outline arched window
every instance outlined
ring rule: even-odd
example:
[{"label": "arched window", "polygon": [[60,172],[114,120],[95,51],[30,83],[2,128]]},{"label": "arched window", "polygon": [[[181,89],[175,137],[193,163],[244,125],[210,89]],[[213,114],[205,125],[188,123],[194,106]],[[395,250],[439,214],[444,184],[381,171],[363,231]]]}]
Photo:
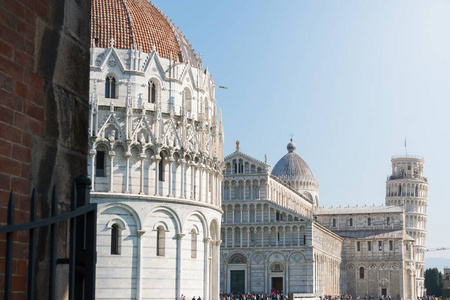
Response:
[{"label": "arched window", "polygon": [[195,230],[193,228],[191,231],[191,258],[197,258],[197,234]]},{"label": "arched window", "polygon": [[109,98],[114,99],[116,98],[116,81],[115,77],[111,76],[107,76],[105,82],[105,98]]},{"label": "arched window", "polygon": [[351,218],[349,218],[348,226],[349,224],[349,226],[353,226],[353,219]]},{"label": "arched window", "polygon": [[334,217],[332,220],[332,227],[336,227],[336,220]]},{"label": "arched window", "polygon": [[120,226],[117,224],[113,224],[111,227],[111,254],[114,255],[120,255]]},{"label": "arched window", "polygon": [[369,216],[367,219],[367,225],[370,226],[371,226],[371,219]]},{"label": "arched window", "polygon": [[159,172],[158,176],[159,181],[165,181],[165,175],[164,170],[165,172],[164,163],[164,154],[162,153],[160,154],[161,158],[158,164],[158,172]]},{"label": "arched window", "polygon": [[360,271],[359,269],[360,273],[360,279],[364,279],[364,267],[360,267]]},{"label": "arched window", "polygon": [[163,226],[159,226],[157,229],[157,244],[156,248],[157,252],[157,256],[165,256],[165,230]]},{"label": "arched window", "polygon": [[387,217],[386,220],[387,225],[390,225],[390,217]]},{"label": "arched window", "polygon": [[153,81],[149,81],[148,88],[148,103],[155,103],[156,101],[156,85]]}]

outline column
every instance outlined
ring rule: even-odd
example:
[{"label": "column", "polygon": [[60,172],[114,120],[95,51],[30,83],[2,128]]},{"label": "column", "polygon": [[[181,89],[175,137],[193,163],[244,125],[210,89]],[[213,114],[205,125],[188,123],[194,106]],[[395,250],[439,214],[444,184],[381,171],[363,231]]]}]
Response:
[{"label": "column", "polygon": [[195,178],[194,174],[195,172],[194,163],[193,161],[190,165],[191,169],[191,199],[195,199],[194,190]]},{"label": "column", "polygon": [[144,162],[146,157],[145,153],[141,153],[139,156],[140,162],[141,160],[140,177],[140,189],[139,194],[144,194]]},{"label": "column", "polygon": [[235,231],[233,227],[232,229],[232,247],[234,248],[235,235]]},{"label": "column", "polygon": [[264,247],[264,228],[261,228],[261,247]]},{"label": "column", "polygon": [[247,246],[249,249],[250,245],[250,228],[247,228]]},{"label": "column", "polygon": [[203,175],[203,166],[201,163],[198,168],[199,176],[199,198],[198,196],[199,201],[202,201],[202,189],[203,177],[202,179]]},{"label": "column", "polygon": [[[213,258],[213,268],[212,268],[214,276],[213,279],[212,290],[210,294],[211,296],[211,300],[218,300],[219,298],[220,286],[220,254],[219,256],[220,250],[220,246],[221,242],[222,241],[219,240],[215,241],[215,242],[213,250],[214,250],[212,258]],[[225,271],[224,282],[226,283],[226,268],[225,267]],[[224,290],[226,290],[226,284],[224,285],[225,286]]]},{"label": "column", "polygon": [[275,241],[276,243],[275,244],[277,248],[278,246],[278,240],[279,234],[278,227],[276,227],[275,233],[276,237],[275,235]]},{"label": "column", "polygon": [[91,158],[91,191],[95,191],[94,187],[95,179],[95,163],[96,151],[95,149],[91,149],[89,154]]},{"label": "column", "polygon": [[170,156],[168,160],[168,191],[168,195],[170,198],[173,194],[172,193],[172,167],[174,160],[172,156]]},{"label": "column", "polygon": [[233,205],[232,208],[232,223],[235,223],[235,205]]},{"label": "column", "polygon": [[[264,204],[262,204],[261,207],[262,207],[261,212],[261,221],[264,222]],[[255,210],[255,223],[256,221],[256,208]],[[270,223],[270,219],[269,217],[269,221]]]},{"label": "column", "polygon": [[288,260],[285,264],[285,290],[284,295],[289,294],[289,264]]},{"label": "column", "polygon": [[109,192],[112,193],[113,191],[113,185],[114,171],[113,173],[114,160],[115,152],[113,151],[109,151],[108,154],[110,157],[110,182]]},{"label": "column", "polygon": [[245,292],[250,291],[251,291],[251,264],[249,260],[247,263],[247,269],[246,273],[247,277],[246,275],[247,282],[246,286],[247,288]]},{"label": "column", "polygon": [[182,238],[186,235],[182,233],[177,233],[176,237],[177,239],[177,257],[176,266],[177,270],[176,277],[176,294],[178,298],[181,294],[181,278],[182,274],[181,270],[182,252]]},{"label": "column", "polygon": [[244,179],[243,186],[243,199],[246,200],[246,183]]},{"label": "column", "polygon": [[205,201],[206,203],[210,203],[209,188],[209,180],[210,180],[209,176],[210,176],[208,168],[206,168],[205,171],[206,190],[206,194]]},{"label": "column", "polygon": [[131,156],[131,153],[128,151],[126,151],[123,156],[126,160],[126,172],[125,189],[125,193],[130,193],[129,189],[130,175],[130,169],[129,160]]},{"label": "column", "polygon": [[181,185],[181,198],[184,199],[185,197],[185,175],[184,173],[186,161],[183,159],[181,159],[180,164],[180,169],[181,173],[180,177]]},{"label": "column", "polygon": [[159,162],[161,161],[161,157],[158,155],[154,155],[156,156],[152,157],[152,160],[155,164],[155,196],[158,196],[159,194]]},{"label": "column", "polygon": [[244,229],[240,228],[240,246],[242,249],[243,241],[242,242],[243,239],[243,230]]},{"label": "column", "polygon": [[250,183],[249,189],[250,187],[249,198],[249,199],[253,199],[253,189],[252,180]]},{"label": "column", "polygon": [[208,300],[209,298],[208,293],[209,295],[209,288],[208,290],[209,284],[209,252],[208,254],[210,239],[211,241],[211,239],[207,237],[203,239],[204,243],[204,286],[203,299]]},{"label": "column", "polygon": [[284,226],[283,228],[283,246],[286,246],[286,235],[285,237],[286,232],[286,228]]},{"label": "column", "polygon": [[143,234],[147,231],[141,230],[137,230],[137,253],[136,280],[136,299],[139,300],[141,299],[142,274],[141,265],[142,265],[141,260],[142,262],[142,238]]},{"label": "column", "polygon": [[250,205],[248,205],[247,208],[247,219],[248,217],[247,222],[247,223],[251,223],[250,220]]},{"label": "column", "polygon": [[269,280],[268,275],[267,268],[268,270],[268,262],[265,262],[264,265],[264,293],[270,293],[270,290],[268,280]]}]

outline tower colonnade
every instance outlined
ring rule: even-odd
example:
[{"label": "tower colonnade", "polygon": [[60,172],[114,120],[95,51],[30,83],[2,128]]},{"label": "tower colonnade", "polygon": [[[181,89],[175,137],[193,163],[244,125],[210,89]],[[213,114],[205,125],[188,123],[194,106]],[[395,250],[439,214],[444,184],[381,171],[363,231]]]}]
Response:
[{"label": "tower colonnade", "polygon": [[413,296],[422,296],[424,293],[424,280],[426,231],[428,194],[428,181],[427,177],[423,176],[424,162],[423,158],[417,156],[405,155],[401,156],[392,157],[392,174],[388,176],[386,183],[386,205],[403,205],[405,212],[405,223],[406,233],[415,240],[414,259],[416,262],[415,273],[413,277],[416,281],[416,289]]}]

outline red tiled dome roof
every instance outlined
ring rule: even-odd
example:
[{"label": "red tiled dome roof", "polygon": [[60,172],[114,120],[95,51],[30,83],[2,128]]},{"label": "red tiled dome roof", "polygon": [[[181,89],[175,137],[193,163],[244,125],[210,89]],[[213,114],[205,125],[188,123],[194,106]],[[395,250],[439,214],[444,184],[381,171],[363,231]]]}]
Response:
[{"label": "red tiled dome roof", "polygon": [[109,48],[111,38],[114,38],[114,47],[121,49],[130,49],[132,44],[137,45],[139,49],[146,53],[150,53],[155,45],[157,53],[162,57],[169,58],[171,53],[174,60],[180,58],[184,61],[188,61],[192,64],[197,64],[197,59],[191,47],[188,42],[178,29],[152,4],[146,0],[91,0],[91,42],[95,39],[96,43],[96,47],[105,48]]}]

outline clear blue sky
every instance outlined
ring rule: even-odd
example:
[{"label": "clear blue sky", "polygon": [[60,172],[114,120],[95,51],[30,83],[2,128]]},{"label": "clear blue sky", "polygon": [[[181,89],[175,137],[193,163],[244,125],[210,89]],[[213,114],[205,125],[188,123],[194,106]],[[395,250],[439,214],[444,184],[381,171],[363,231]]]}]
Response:
[{"label": "clear blue sky", "polygon": [[[386,176],[391,172],[390,156],[405,153],[404,142],[406,137],[409,153],[425,157],[425,175],[429,179],[427,248],[450,247],[450,201],[446,190],[450,185],[449,167],[450,61],[450,1],[229,1],[167,1],[153,1],[187,36],[197,53],[202,52],[204,65],[212,72],[216,84],[227,86],[228,90],[216,89],[216,98],[223,111],[226,155],[233,152],[237,138],[241,143],[241,151],[261,160],[267,153],[269,164],[273,167],[286,152],[286,145],[292,132],[297,148],[297,152],[308,164],[320,184],[320,206],[384,204]],[[450,258],[450,250],[427,255]]]}]

